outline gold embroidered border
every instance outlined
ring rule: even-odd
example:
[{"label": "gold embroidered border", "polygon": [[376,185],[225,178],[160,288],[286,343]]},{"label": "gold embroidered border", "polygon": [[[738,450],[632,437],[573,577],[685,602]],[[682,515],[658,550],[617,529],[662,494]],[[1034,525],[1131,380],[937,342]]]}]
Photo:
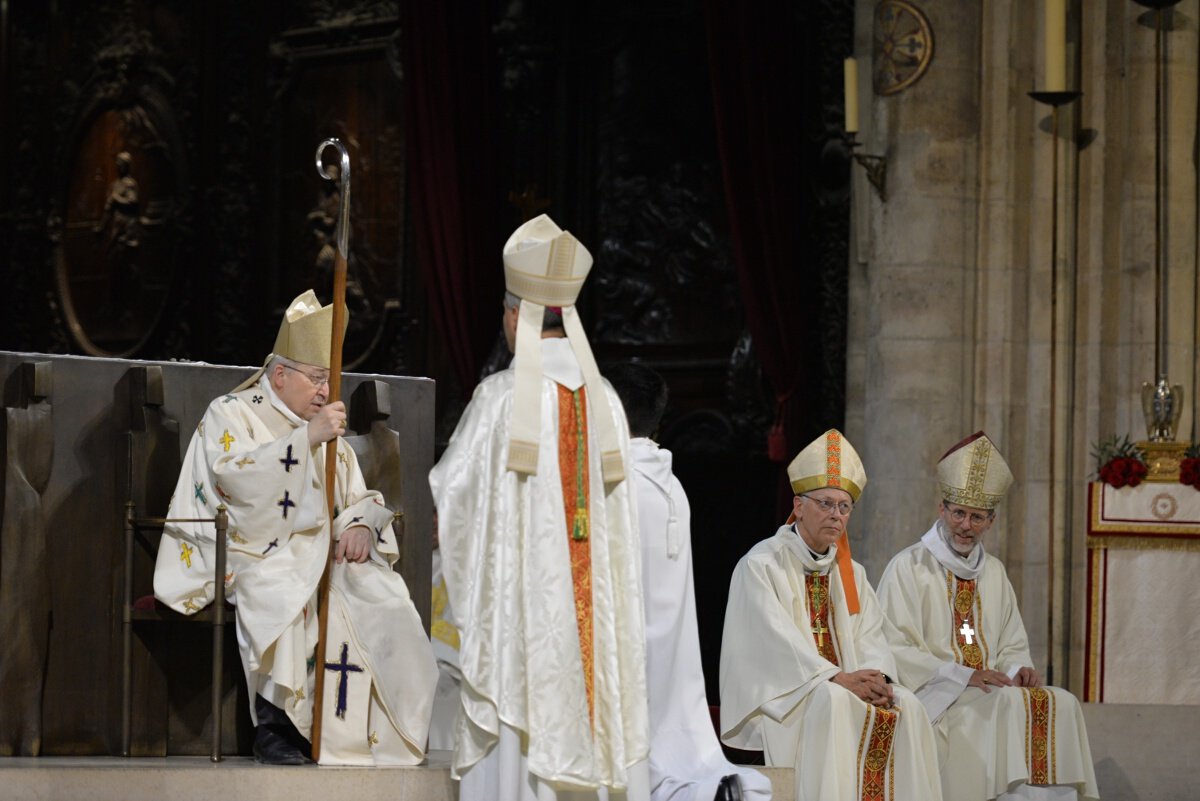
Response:
[{"label": "gold embroidered border", "polygon": [[1049,755],[1049,738],[1052,728],[1051,701],[1049,692],[1043,688],[1022,688],[1026,701],[1026,724],[1027,735],[1026,746],[1026,759],[1029,772],[1029,783],[1033,785],[1044,785],[1052,783]]},{"label": "gold embroidered border", "polygon": [[[870,706],[865,721],[863,736],[860,740],[859,762],[861,766],[860,797],[863,801],[883,801],[887,798],[885,778],[893,761],[893,750],[898,712]],[[870,731],[870,738],[866,737],[868,727]]]},{"label": "gold embroidered border", "polygon": [[1101,669],[1100,652],[1103,646],[1104,623],[1103,618],[1103,599],[1106,591],[1103,582],[1103,568],[1108,554],[1098,552],[1088,554],[1090,582],[1088,641],[1088,675],[1084,701],[1100,702],[1100,673]]},{"label": "gold embroidered border", "polygon": [[1200,539],[1190,535],[1185,536],[1157,537],[1110,535],[1110,536],[1092,534],[1087,537],[1087,545],[1090,550],[1150,550],[1180,552],[1200,552]]}]

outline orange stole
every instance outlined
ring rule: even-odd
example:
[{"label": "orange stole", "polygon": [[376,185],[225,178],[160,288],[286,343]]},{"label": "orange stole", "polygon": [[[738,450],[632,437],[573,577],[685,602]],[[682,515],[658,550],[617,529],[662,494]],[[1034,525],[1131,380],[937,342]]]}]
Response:
[{"label": "orange stole", "polygon": [[573,535],[578,529],[588,533],[589,485],[586,400],[584,387],[574,392],[561,385],[556,385],[558,392],[559,420],[559,463],[566,524],[566,532],[573,580],[576,616],[590,720],[594,722],[594,668],[590,534],[578,539]]},{"label": "orange stole", "polygon": [[889,798],[894,798],[894,742],[899,712],[869,705],[859,745],[858,760],[861,769],[860,778],[859,796],[862,801],[884,801]]},{"label": "orange stole", "polygon": [[1026,755],[1029,772],[1029,784],[1034,785],[1042,785],[1053,784],[1057,782],[1056,772],[1050,758],[1050,741],[1053,737],[1054,715],[1053,695],[1043,688],[1022,688],[1026,703]]}]

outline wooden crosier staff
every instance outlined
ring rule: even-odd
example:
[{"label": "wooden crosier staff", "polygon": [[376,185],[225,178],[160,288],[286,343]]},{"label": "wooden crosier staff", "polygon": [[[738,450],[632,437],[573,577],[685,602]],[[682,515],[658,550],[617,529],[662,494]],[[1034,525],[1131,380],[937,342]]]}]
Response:
[{"label": "wooden crosier staff", "polygon": [[[349,232],[350,184],[350,165],[348,151],[337,138],[329,138],[317,147],[315,159],[318,172],[325,179],[339,181],[340,196],[336,230],[336,254],[334,264],[334,284],[328,403],[340,400],[340,390],[345,319],[345,301]],[[338,437],[326,443],[325,481],[328,519],[330,523],[330,535],[325,567],[318,587],[318,635],[315,685],[311,735],[312,761],[319,761],[320,757],[326,644],[329,606],[329,580],[334,548],[332,525],[334,517],[337,452]],[[335,147],[340,157],[339,173],[335,175],[326,171],[322,156],[327,147]]]}]

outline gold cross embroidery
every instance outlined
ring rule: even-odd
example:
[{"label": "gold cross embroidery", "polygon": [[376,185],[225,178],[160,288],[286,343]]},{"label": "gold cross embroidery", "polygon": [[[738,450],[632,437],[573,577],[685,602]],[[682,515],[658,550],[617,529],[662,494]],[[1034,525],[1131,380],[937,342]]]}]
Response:
[{"label": "gold cross embroidery", "polygon": [[230,451],[230,445],[237,439],[230,435],[229,431],[225,429],[223,436],[218,440],[223,446],[226,453]]},{"label": "gold cross embroidery", "polygon": [[245,544],[249,541],[243,537],[235,530],[229,530],[229,539],[233,542],[241,544]]},{"label": "gold cross embroidery", "polygon": [[241,469],[250,464],[255,464],[254,460],[248,456],[246,456],[241,459],[237,460],[235,463],[238,468]]},{"label": "gold cross embroidery", "polygon": [[194,613],[200,610],[203,607],[193,598],[189,598],[184,603],[185,610],[189,613]]},{"label": "gold cross embroidery", "polygon": [[348,467],[348,458],[345,453],[339,450],[337,453],[337,459],[341,462],[343,466]]},{"label": "gold cross embroidery", "polygon": [[191,556],[194,551],[186,542],[181,542],[180,545],[181,552],[180,561],[184,561],[189,569],[192,565]]},{"label": "gold cross embroidery", "polygon": [[376,731],[372,731],[368,738],[368,745],[373,746],[378,745],[379,741]]}]

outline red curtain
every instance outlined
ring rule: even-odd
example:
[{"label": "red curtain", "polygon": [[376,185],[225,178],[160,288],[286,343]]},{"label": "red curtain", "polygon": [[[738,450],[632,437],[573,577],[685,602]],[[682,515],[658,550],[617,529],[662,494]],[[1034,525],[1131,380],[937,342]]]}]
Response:
[{"label": "red curtain", "polygon": [[488,3],[401,2],[401,14],[407,144],[408,194],[416,255],[427,290],[433,320],[465,394],[472,390],[498,330],[504,283],[500,255],[502,239],[490,210],[494,197],[490,76]]},{"label": "red curtain", "polygon": [[806,42],[794,1],[756,0],[734,3],[710,0],[706,7],[712,89],[729,222],[744,308],[757,355],[776,397],[776,424],[767,449],[777,461],[789,461],[805,444],[841,419],[831,421],[821,393],[844,391],[830,386],[825,350],[839,331],[843,341],[830,352],[844,354],[844,321],[828,329],[830,310],[820,272],[820,203],[815,188],[821,147],[810,143],[820,135],[818,78],[808,61],[824,57],[831,44]]}]

